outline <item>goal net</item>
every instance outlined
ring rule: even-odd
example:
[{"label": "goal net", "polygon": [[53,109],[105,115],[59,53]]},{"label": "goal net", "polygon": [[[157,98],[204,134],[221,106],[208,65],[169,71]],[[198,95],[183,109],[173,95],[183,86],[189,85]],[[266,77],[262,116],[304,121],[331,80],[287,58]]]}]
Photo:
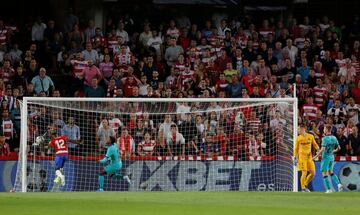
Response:
[{"label": "goal net", "polygon": [[[24,98],[22,106],[21,142],[16,180],[14,190],[25,192],[80,191],[96,191],[99,186],[98,180],[100,171],[108,164],[97,162],[105,157],[109,137],[113,135],[116,139],[115,145],[121,154],[122,166],[121,170],[111,175],[105,175],[104,191],[297,191],[297,173],[292,160],[294,139],[297,128],[297,101],[293,98],[243,99],[151,99],[127,98],[120,99],[90,98]],[[54,148],[47,146],[51,139],[49,129],[55,129],[54,136],[66,136],[69,155],[61,172],[65,178],[65,185],[56,181]],[[131,177],[131,183],[124,179],[119,175]]]}]

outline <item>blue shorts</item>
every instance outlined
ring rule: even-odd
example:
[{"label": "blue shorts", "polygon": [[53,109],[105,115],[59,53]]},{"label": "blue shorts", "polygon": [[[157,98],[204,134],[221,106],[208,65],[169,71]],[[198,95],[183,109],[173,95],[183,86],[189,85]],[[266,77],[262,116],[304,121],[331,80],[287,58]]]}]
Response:
[{"label": "blue shorts", "polygon": [[66,155],[62,155],[64,156],[56,156],[55,159],[55,168],[58,169],[63,168],[65,164],[65,161],[66,163],[68,156]]},{"label": "blue shorts", "polygon": [[106,172],[106,173],[111,175],[112,174],[120,173],[120,171],[122,167],[122,163],[119,163],[119,165],[108,165],[104,167],[104,169]]},{"label": "blue shorts", "polygon": [[322,159],[321,162],[321,172],[332,171],[333,171],[334,165],[335,164],[334,159],[330,159],[332,158],[328,159]]}]

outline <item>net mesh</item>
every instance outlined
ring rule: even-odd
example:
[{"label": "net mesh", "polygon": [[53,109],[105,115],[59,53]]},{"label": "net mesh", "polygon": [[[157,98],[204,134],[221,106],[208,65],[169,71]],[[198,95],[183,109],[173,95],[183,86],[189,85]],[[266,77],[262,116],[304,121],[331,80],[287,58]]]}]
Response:
[{"label": "net mesh", "polygon": [[[26,191],[31,192],[44,191],[95,191],[98,187],[98,175],[105,165],[97,162],[105,156],[107,139],[111,136],[115,136],[117,146],[121,152],[122,168],[118,174],[131,176],[131,183],[116,176],[106,176],[104,190],[111,191],[211,191],[239,190],[244,191],[293,191],[293,166],[292,159],[294,130],[293,126],[294,102],[272,101],[232,101],[228,102],[175,100],[167,101],[134,101],[112,100],[90,101],[73,99],[64,101],[58,100],[28,100],[26,106],[27,118],[21,122],[26,123],[27,133],[22,136],[20,151],[26,151],[26,153],[20,154],[15,189],[20,191],[26,177]],[[57,136],[67,136],[69,156],[63,170],[66,180],[65,186],[55,183],[54,149],[47,146],[51,138],[48,131],[49,126],[55,126]],[[26,172],[22,169],[26,164]],[[38,144],[39,136],[42,141]]]}]

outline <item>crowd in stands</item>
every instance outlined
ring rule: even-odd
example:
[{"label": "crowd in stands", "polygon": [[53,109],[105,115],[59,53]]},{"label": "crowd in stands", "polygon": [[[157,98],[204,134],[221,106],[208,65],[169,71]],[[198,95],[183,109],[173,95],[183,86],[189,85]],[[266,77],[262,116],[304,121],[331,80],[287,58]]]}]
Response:
[{"label": "crowd in stands", "polygon": [[[33,22],[30,33],[24,38],[17,35],[22,31],[21,26],[10,26],[0,19],[0,83],[2,136],[0,140],[0,156],[15,150],[19,147],[20,121],[20,99],[25,96],[49,97],[48,96],[92,97],[175,98],[261,98],[292,97],[295,92],[299,100],[299,123],[305,123],[320,145],[324,124],[331,124],[341,146],[340,155],[360,155],[359,113],[360,95],[360,19],[356,15],[352,23],[340,23],[326,16],[316,20],[313,16],[280,20],[265,17],[261,23],[252,22],[248,15],[243,19],[228,17],[215,20],[209,19],[203,24],[187,18],[166,20],[162,23],[152,23],[146,20],[142,23],[135,23],[129,16],[115,21],[109,20],[104,28],[96,27],[100,25],[89,19],[87,26],[81,26],[77,15],[69,14],[64,23],[56,23],[51,19],[44,21],[39,17]],[[98,118],[92,132],[84,132],[86,125],[75,123],[82,120],[72,115],[41,108],[34,113],[28,123],[29,134],[37,136],[44,133],[49,123],[55,123],[59,129],[59,133],[70,136],[71,148],[76,149],[78,143],[96,144],[103,151],[105,137],[117,134],[121,148],[125,156],[149,154],[166,155],[204,154],[231,155],[243,154],[257,156],[271,154],[270,144],[281,144],[285,132],[280,132],[289,129],[286,120],[293,111],[283,107],[269,108],[254,108],[246,114],[241,111],[208,112],[202,115],[179,114],[193,109],[192,105],[177,103],[168,110],[174,114],[164,115],[165,119],[156,119],[143,112],[147,109],[138,104],[127,116],[108,115]],[[214,110],[226,107],[227,103],[213,103]],[[20,50],[20,40],[29,41],[29,45]],[[186,133],[186,129],[197,133],[197,139]],[[182,122],[190,123],[189,128],[182,130]],[[84,140],[91,136],[93,140]],[[270,130],[278,126],[282,128]]]}]

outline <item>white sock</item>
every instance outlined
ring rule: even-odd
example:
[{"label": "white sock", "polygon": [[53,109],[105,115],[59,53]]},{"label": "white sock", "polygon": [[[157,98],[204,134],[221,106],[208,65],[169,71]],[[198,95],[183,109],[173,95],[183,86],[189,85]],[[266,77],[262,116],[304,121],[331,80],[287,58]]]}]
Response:
[{"label": "white sock", "polygon": [[127,175],[122,178],[125,180],[130,184],[131,183],[130,179]]},{"label": "white sock", "polygon": [[60,170],[56,170],[55,172],[56,176],[61,177],[63,176]]}]

